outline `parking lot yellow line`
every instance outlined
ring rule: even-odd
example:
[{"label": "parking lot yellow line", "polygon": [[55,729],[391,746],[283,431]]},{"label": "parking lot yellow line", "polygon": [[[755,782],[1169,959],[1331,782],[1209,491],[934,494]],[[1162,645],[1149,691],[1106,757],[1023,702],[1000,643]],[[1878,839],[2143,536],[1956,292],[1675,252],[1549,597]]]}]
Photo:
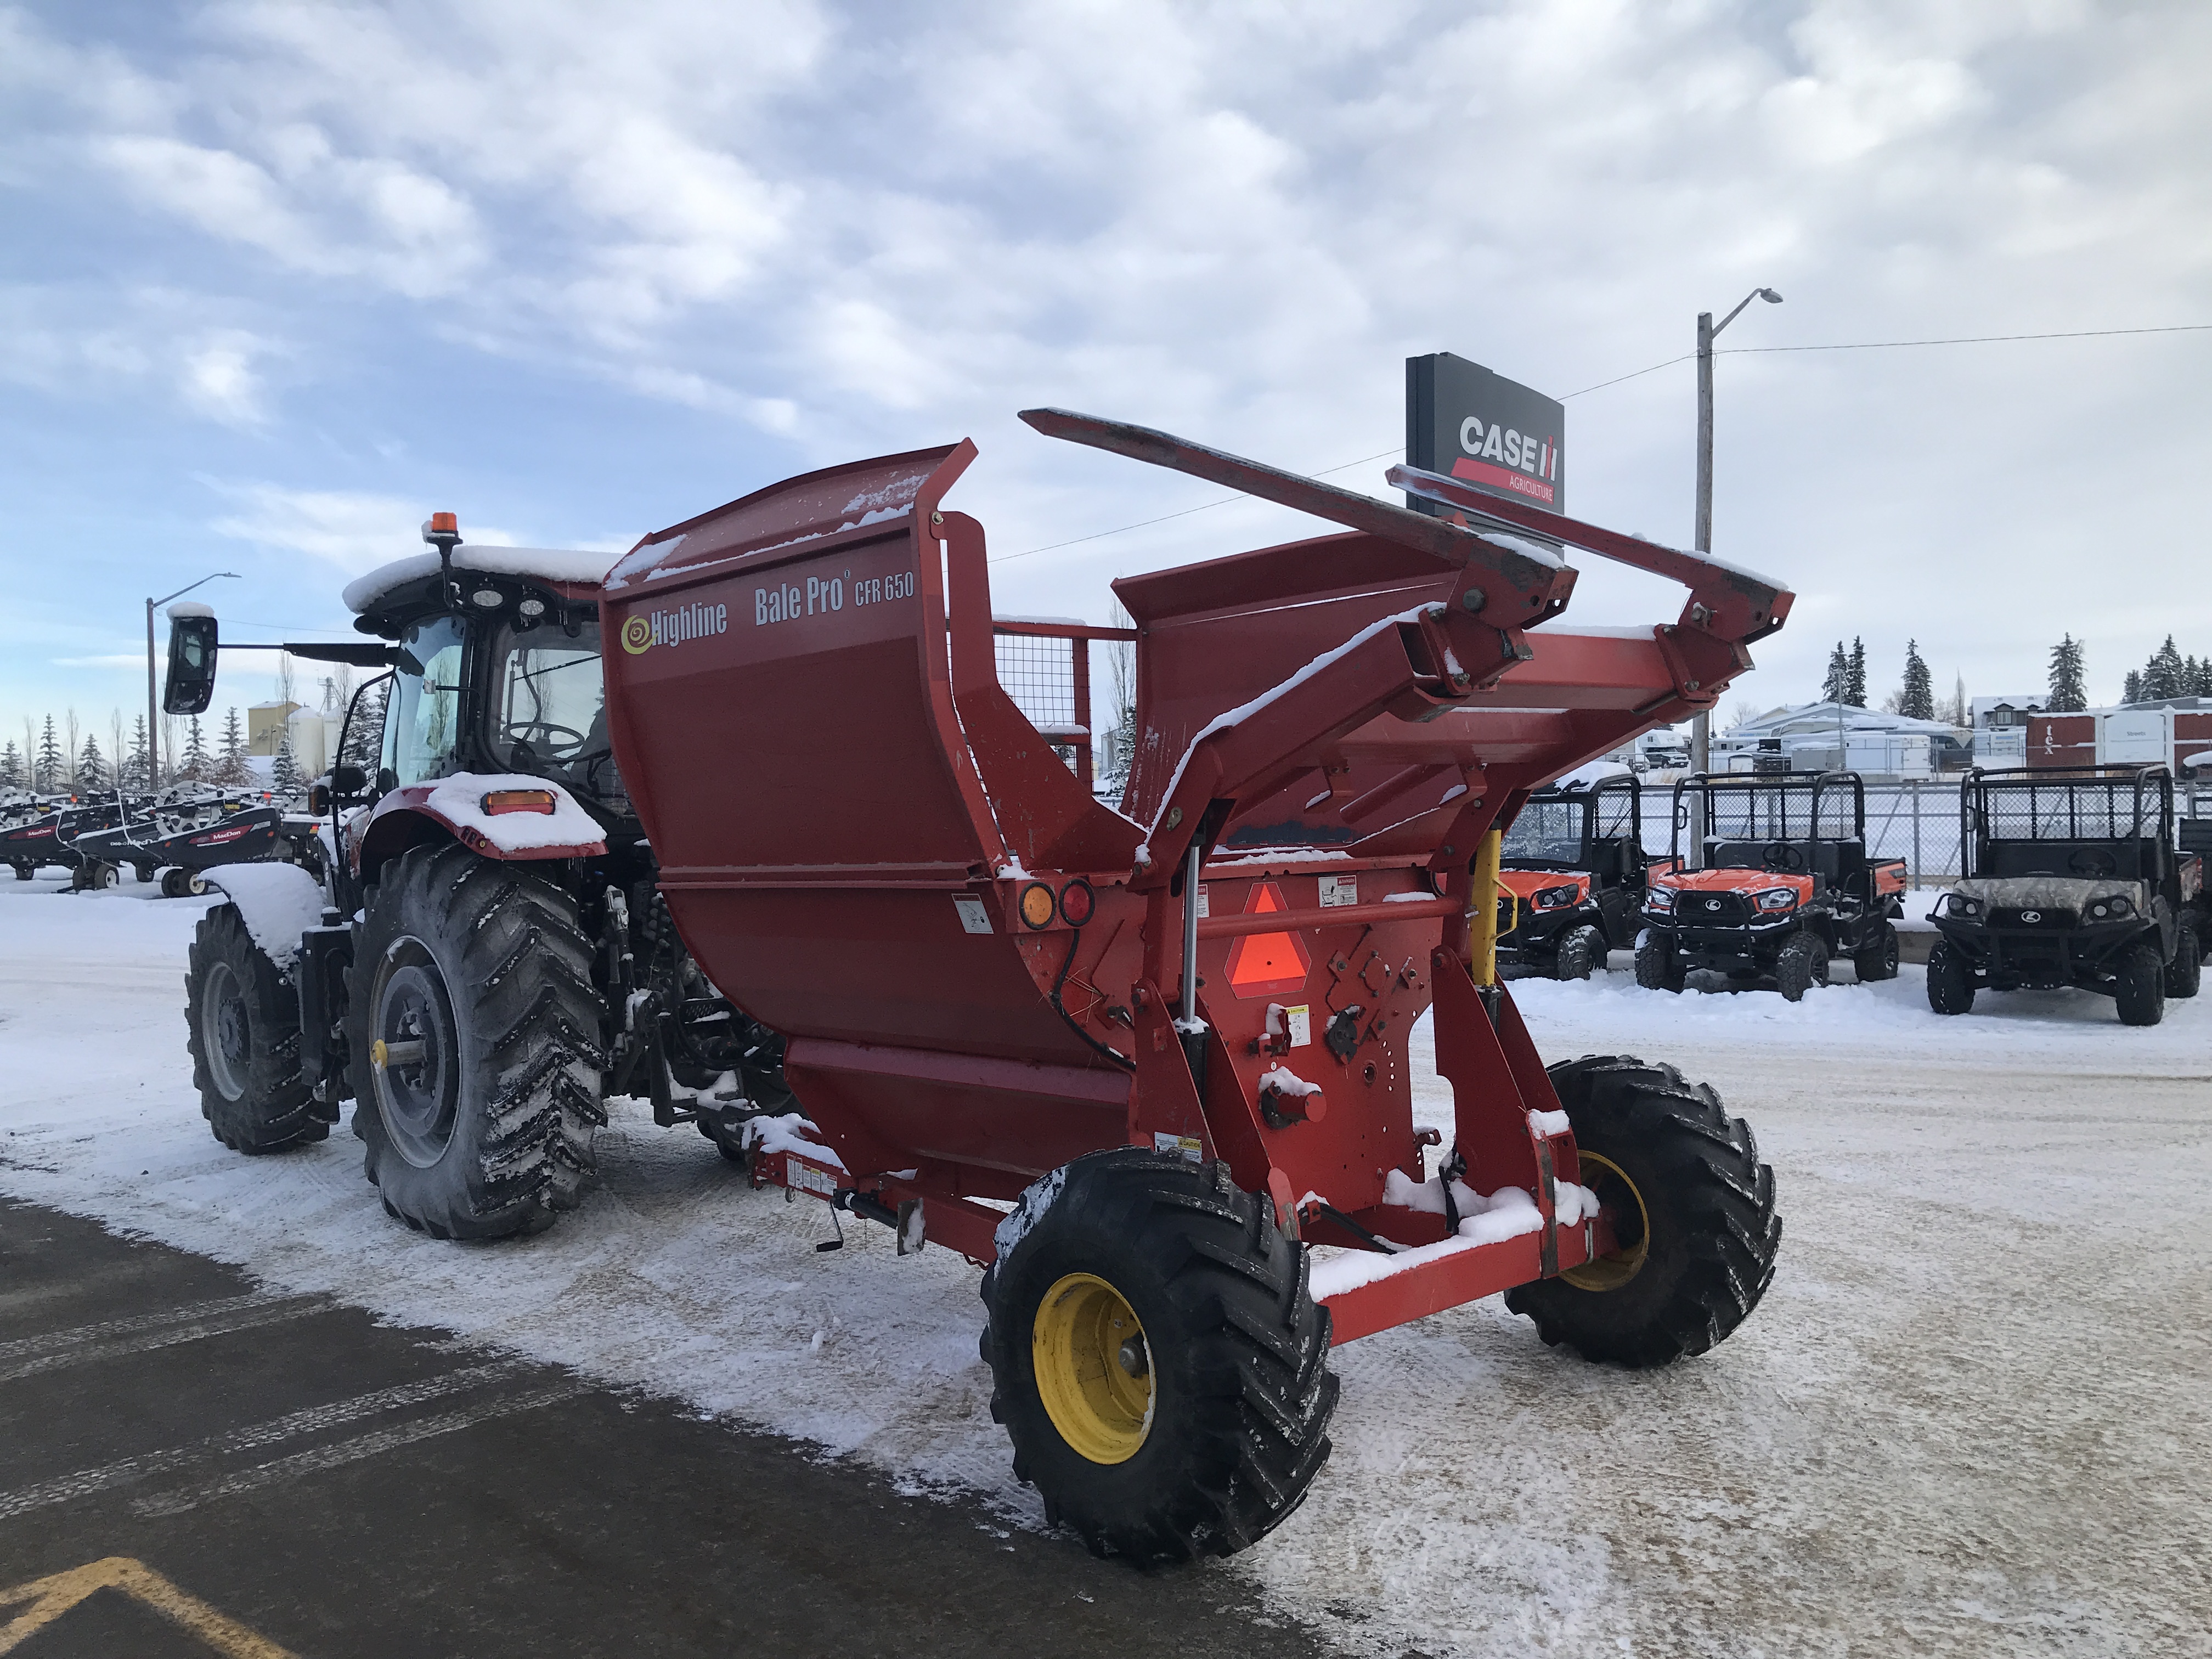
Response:
[{"label": "parking lot yellow line", "polygon": [[27,1601],[31,1606],[0,1629],[0,1655],[3,1655],[101,1589],[115,1589],[156,1610],[230,1659],[295,1659],[289,1652],[216,1610],[134,1559],[111,1557],[0,1592],[0,1610]]}]

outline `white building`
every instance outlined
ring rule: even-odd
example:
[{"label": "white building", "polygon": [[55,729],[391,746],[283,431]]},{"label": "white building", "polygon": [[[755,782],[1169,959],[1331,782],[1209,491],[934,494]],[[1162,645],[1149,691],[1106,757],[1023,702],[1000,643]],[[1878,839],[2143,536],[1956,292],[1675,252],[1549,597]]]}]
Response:
[{"label": "white building", "polygon": [[1711,767],[1714,772],[1759,770],[1760,755],[1781,758],[1790,771],[1853,770],[1871,780],[1925,778],[1964,769],[1972,754],[1960,731],[1945,721],[1920,720],[1832,702],[1775,708],[1712,738]]},{"label": "white building", "polygon": [[2044,712],[2047,698],[2042,694],[2022,694],[2000,696],[1976,697],[1971,700],[1973,757],[1977,764],[1993,767],[2026,766],[2028,716]]}]

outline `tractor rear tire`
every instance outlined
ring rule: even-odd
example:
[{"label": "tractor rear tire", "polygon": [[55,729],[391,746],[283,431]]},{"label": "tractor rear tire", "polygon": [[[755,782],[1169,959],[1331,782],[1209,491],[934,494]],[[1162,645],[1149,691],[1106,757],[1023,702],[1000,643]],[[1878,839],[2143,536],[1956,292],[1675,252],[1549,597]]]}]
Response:
[{"label": "tractor rear tire", "polygon": [[2165,968],[2155,946],[2146,940],[2128,947],[2122,956],[2116,977],[2115,1002],[2121,1024],[2138,1027],[2157,1025],[2163,1018],[2166,1000]]},{"label": "tractor rear tire", "polygon": [[325,1139],[329,1126],[316,1114],[307,1083],[301,1071],[297,994],[293,985],[255,944],[234,904],[214,906],[197,925],[186,973],[188,1045],[203,1111],[216,1139],[235,1151],[252,1156]]},{"label": "tractor rear tire", "polygon": [[1852,957],[1858,981],[1863,983],[1893,980],[1898,976],[1900,957],[1899,937],[1893,923],[1886,919],[1880,919],[1875,930],[1869,933]]},{"label": "tractor rear tire", "polygon": [[1009,1225],[1028,1224],[986,1274],[981,1291],[989,1315],[981,1349],[994,1375],[992,1412],[1012,1439],[1016,1476],[1040,1489],[1048,1524],[1070,1526],[1094,1553],[1151,1563],[1233,1553],[1264,1536],[1298,1507],[1331,1449],[1326,1430],[1340,1387],[1327,1366],[1331,1320],[1308,1290],[1306,1250],[1277,1228],[1271,1202],[1239,1189],[1224,1164],[1199,1164],[1125,1146],[1083,1157],[1031,1188]]},{"label": "tractor rear tire", "polygon": [[2202,973],[2202,952],[2197,933],[2192,923],[2184,920],[2177,927],[2176,953],[2163,970],[2165,996],[2174,1000],[2193,998],[2200,989]]},{"label": "tractor rear tire", "polygon": [[[592,951],[571,896],[529,867],[499,863],[450,843],[412,848],[388,864],[370,896],[349,984],[348,1032],[357,1133],[365,1144],[364,1174],[380,1188],[386,1208],[412,1228],[440,1238],[473,1239],[539,1232],[578,1203],[593,1173],[592,1134],[606,1120],[603,1103],[605,1003],[591,982]],[[380,1060],[385,1044],[417,1044],[412,1061]]]},{"label": "tractor rear tire", "polygon": [[1559,981],[1587,981],[1594,969],[1604,964],[1606,950],[1604,936],[1595,927],[1585,926],[1569,930],[1559,940],[1551,975]]},{"label": "tractor rear tire", "polygon": [[1800,933],[1785,945],[1778,955],[1775,969],[1776,987],[1786,1001],[1799,1002],[1814,985],[1825,986],[1828,983],[1829,956],[1826,942],[1814,933]]},{"label": "tractor rear tire", "polygon": [[1646,1369],[1705,1352],[1730,1334],[1755,1308],[1772,1279],[1782,1230],[1771,1169],[1759,1160],[1754,1138],[1745,1121],[1728,1116],[1711,1085],[1690,1085],[1675,1068],[1626,1056],[1590,1056],[1547,1068],[1582,1155],[1581,1183],[1596,1189],[1616,1218],[1615,1254],[1506,1292],[1507,1309],[1531,1319],[1547,1346],[1567,1345],[1586,1359]]},{"label": "tractor rear tire", "polygon": [[1671,943],[1655,932],[1647,930],[1639,934],[1633,953],[1635,980],[1641,988],[1680,994],[1684,988],[1686,975]]}]

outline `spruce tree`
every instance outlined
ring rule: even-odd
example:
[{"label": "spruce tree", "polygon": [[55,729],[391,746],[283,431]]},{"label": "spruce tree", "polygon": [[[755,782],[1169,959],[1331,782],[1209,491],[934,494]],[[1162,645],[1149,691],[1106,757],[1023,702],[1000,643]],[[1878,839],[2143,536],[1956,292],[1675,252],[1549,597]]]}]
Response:
[{"label": "spruce tree", "polygon": [[2142,701],[2144,696],[2142,673],[2138,671],[2130,670],[2124,678],[2122,698],[2123,704],[2131,704]]},{"label": "spruce tree", "polygon": [[253,781],[253,775],[248,764],[243,724],[237,708],[232,705],[227,712],[214,771],[214,780],[227,788],[239,787]]},{"label": "spruce tree", "polygon": [[282,738],[273,762],[271,781],[273,792],[281,799],[290,799],[303,793],[306,781],[301,776],[295,757],[288,724]]},{"label": "spruce tree", "polygon": [[182,762],[178,768],[178,775],[180,781],[200,784],[209,781],[211,769],[211,763],[205,744],[198,715],[191,716]]},{"label": "spruce tree", "polygon": [[26,780],[22,757],[15,743],[11,738],[0,751],[0,787],[19,789],[24,787]]},{"label": "spruce tree", "polygon": [[1865,647],[1862,637],[1855,636],[1850,654],[1845,693],[1843,700],[1847,705],[1864,708],[1867,705],[1867,665]]},{"label": "spruce tree", "polygon": [[146,719],[143,714],[136,717],[134,735],[124,775],[130,787],[150,792],[156,787],[151,775],[149,748]]},{"label": "spruce tree", "polygon": [[34,788],[40,793],[53,793],[58,789],[66,775],[65,757],[56,737],[52,715],[48,714],[45,720],[34,766]]},{"label": "spruce tree", "polygon": [[2071,639],[2070,631],[2063,635],[2059,645],[2051,648],[2046,709],[2052,713],[2077,712],[2087,708],[2084,673],[2084,661],[2082,644]]},{"label": "spruce tree", "polygon": [[1909,640],[1899,712],[1910,718],[1929,720],[1935,718],[1931,678],[1928,666],[1917,650],[1917,641]]},{"label": "spruce tree", "polygon": [[110,787],[111,780],[106,763],[99,748],[95,737],[88,732],[78,759],[77,784],[80,789],[88,793],[103,792]]},{"label": "spruce tree", "polygon": [[2152,654],[2146,665],[2141,679],[2142,700],[2153,701],[2187,695],[2184,688],[2185,673],[2183,661],[2172,635],[2169,634],[2160,649]]},{"label": "spruce tree", "polygon": [[1842,642],[1838,641],[1832,652],[1821,693],[1822,702],[1841,703],[1848,701],[1850,665],[1848,655]]}]

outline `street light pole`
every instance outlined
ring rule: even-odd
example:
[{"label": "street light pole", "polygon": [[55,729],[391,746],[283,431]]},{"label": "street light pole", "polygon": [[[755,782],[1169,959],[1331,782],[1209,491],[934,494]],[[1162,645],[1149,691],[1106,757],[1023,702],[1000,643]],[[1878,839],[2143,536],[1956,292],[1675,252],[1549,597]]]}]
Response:
[{"label": "street light pole", "polygon": [[[1693,547],[1699,552],[1711,551],[1714,421],[1713,341],[1756,297],[1772,304],[1782,304],[1782,296],[1771,288],[1757,288],[1716,325],[1711,313],[1699,313],[1697,321],[1698,410],[1696,501]],[[1710,714],[1702,709],[1693,716],[1691,749],[1692,771],[1702,774],[1708,769],[1710,759]]]},{"label": "street light pole", "polygon": [[155,612],[158,606],[164,605],[210,580],[221,578],[239,579],[236,573],[213,573],[160,599],[149,598],[145,601],[148,687],[148,729],[149,775],[146,786],[149,793],[158,793],[162,766],[155,659]]}]

